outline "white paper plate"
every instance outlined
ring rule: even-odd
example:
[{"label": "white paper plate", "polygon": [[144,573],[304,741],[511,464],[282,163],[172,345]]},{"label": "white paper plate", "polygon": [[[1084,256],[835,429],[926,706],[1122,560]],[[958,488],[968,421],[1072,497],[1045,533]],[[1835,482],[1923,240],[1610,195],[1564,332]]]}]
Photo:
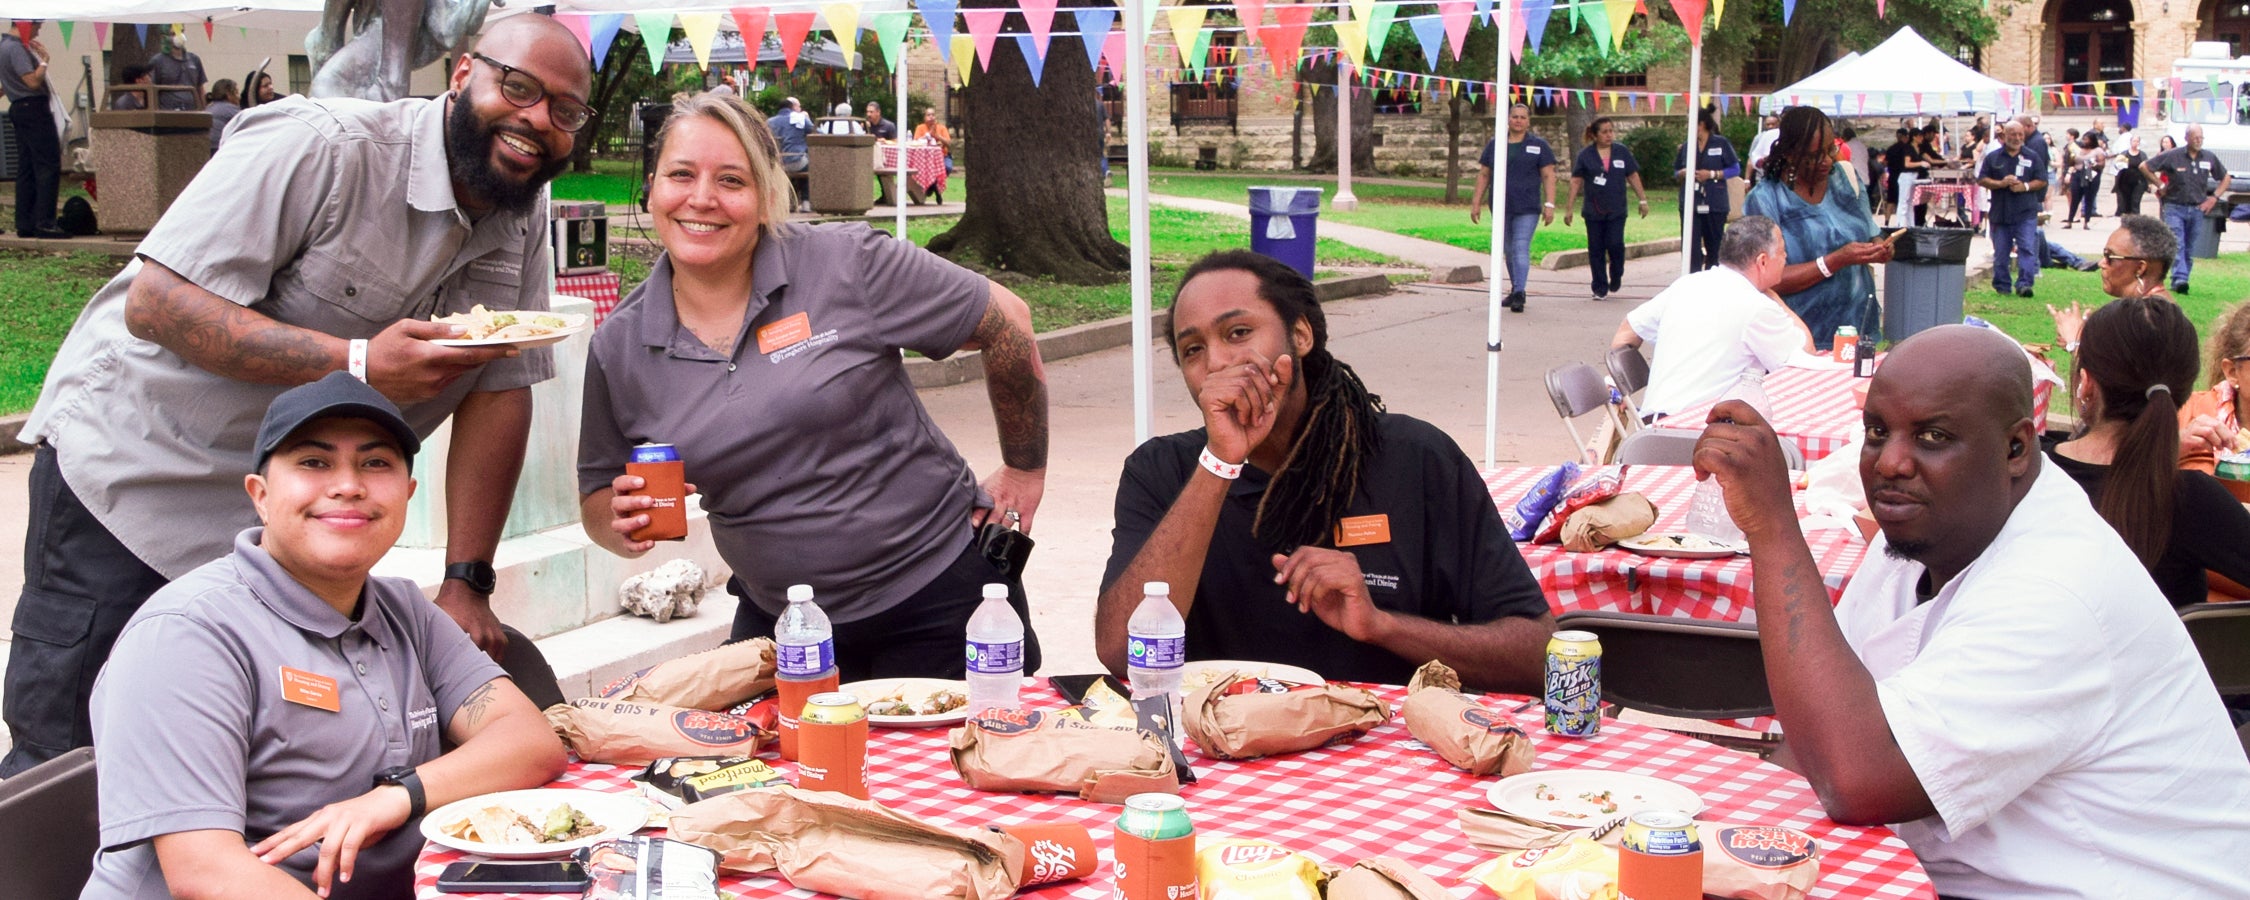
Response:
[{"label": "white paper plate", "polygon": [[[488,794],[455,801],[425,815],[420,824],[425,839],[442,846],[491,858],[539,858],[560,856],[593,843],[630,835],[647,824],[648,804],[636,793],[613,793],[584,789],[541,788]],[[456,838],[444,833],[444,826],[451,825],[490,805],[511,807],[538,822],[559,804],[570,804],[602,828],[600,832],[571,841],[535,844],[495,844]]]},{"label": "white paper plate", "polygon": [[1318,685],[1325,683],[1326,678],[1311,670],[1292,665],[1240,660],[1202,660],[1186,662],[1183,666],[1182,694],[1190,694],[1229,671],[1287,682]]},{"label": "white paper plate", "polygon": [[578,314],[554,312],[536,312],[529,315],[546,315],[565,320],[568,325],[551,332],[535,336],[511,339],[434,339],[429,343],[449,347],[511,347],[526,349],[552,345],[591,328],[591,317]]},{"label": "white paper plate", "polygon": [[[1683,532],[1646,532],[1618,542],[1616,546],[1637,554],[1655,557],[1690,559],[1707,559],[1729,557],[1748,550],[1746,545],[1721,543]],[[1680,546],[1682,540],[1688,542],[1689,546]]]},{"label": "white paper plate", "polygon": [[[967,686],[965,681],[919,678],[889,678],[868,680],[842,685],[840,690],[853,694],[865,706],[877,700],[900,695],[909,703],[918,706],[931,694],[941,691],[954,691],[966,696]],[[869,715],[870,725],[885,727],[920,728],[960,723],[967,718],[965,706],[947,712],[928,715],[900,716]]]},{"label": "white paper plate", "polygon": [[[1704,808],[1699,794],[1668,781],[1645,775],[1597,769],[1560,769],[1529,772],[1501,779],[1488,787],[1487,798],[1494,808],[1527,819],[1568,827],[1593,827],[1646,809],[1677,810],[1692,816]],[[1583,795],[1594,795],[1607,792],[1616,809],[1609,811]]]}]

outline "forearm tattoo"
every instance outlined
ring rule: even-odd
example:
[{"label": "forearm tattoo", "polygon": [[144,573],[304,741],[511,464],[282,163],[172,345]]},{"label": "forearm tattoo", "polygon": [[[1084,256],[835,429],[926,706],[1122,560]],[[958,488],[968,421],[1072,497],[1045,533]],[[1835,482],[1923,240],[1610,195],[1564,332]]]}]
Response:
[{"label": "forearm tattoo", "polygon": [[1048,408],[1047,391],[1038,350],[1030,332],[1015,327],[998,304],[989,304],[975,335],[982,348],[985,377],[996,420],[1004,464],[1012,468],[1029,471],[1045,468],[1048,452]]},{"label": "forearm tattoo", "polygon": [[135,301],[127,304],[127,324],[132,334],[161,345],[207,371],[243,381],[272,384],[297,384],[312,381],[344,365],[320,333],[280,322],[215,295],[161,266],[147,264],[130,289]]}]

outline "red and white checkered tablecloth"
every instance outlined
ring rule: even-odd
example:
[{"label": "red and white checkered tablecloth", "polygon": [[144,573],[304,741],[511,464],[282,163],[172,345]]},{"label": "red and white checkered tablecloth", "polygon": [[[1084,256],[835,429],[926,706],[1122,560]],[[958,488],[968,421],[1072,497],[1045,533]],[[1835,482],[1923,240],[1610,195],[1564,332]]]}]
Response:
[{"label": "red and white checkered tablecloth", "polygon": [[[908,145],[903,148],[916,184],[925,191],[936,185],[941,191],[947,178],[944,149],[936,145]],[[899,157],[902,147],[897,144],[878,144],[877,168],[886,170],[899,168]]]},{"label": "red and white checkered tablecloth", "polygon": [[[1768,374],[1763,385],[1772,406],[1771,423],[1779,436],[1798,445],[1808,462],[1819,460],[1848,444],[1861,428],[1861,408],[1852,391],[1857,379],[1849,368],[1813,369],[1791,367]],[[1655,426],[1701,431],[1716,400],[1692,407],[1657,421]],[[2040,379],[2035,385],[2033,422],[2043,432],[2052,388],[2052,383]]]},{"label": "red and white checkered tablecloth", "polygon": [[[1408,735],[1397,718],[1356,741],[1292,755],[1236,763],[1193,757],[1200,781],[1181,789],[1191,815],[1203,833],[1269,839],[1343,866],[1377,854],[1403,858],[1459,895],[1492,896],[1464,878],[1469,869],[1492,855],[1468,845],[1455,824],[1458,809],[1485,803],[1484,792],[1495,779],[1472,777],[1446,764]],[[1545,736],[1536,710],[1515,717],[1538,741],[1538,769],[1603,768],[1661,777],[1700,793],[1707,807],[1697,818],[1704,823],[1777,824],[1805,831],[1821,843],[1821,877],[1813,898],[1935,898],[1934,891],[1913,853],[1887,829],[1842,826],[1829,821],[1803,778],[1748,755],[1652,728],[1606,720],[1600,736],[1582,740]],[[985,793],[967,789],[949,766],[946,729],[876,729],[870,744],[872,799],[900,811],[953,827],[1040,822],[1075,822],[1089,827],[1105,858],[1120,807],[1084,802],[1065,795]],[[633,769],[577,763],[552,786],[627,791]],[[1113,887],[1105,861],[1092,877],[1027,891],[1023,896],[1109,900]],[[816,897],[772,877],[725,875],[722,887],[744,897]],[[446,897],[433,886],[440,870],[463,855],[430,845],[415,866],[419,898]],[[1060,706],[1061,700],[1043,684],[1026,695],[1032,705]],[[1375,686],[1394,705],[1403,698],[1400,686]],[[1487,702],[1513,708],[1513,699]],[[776,763],[793,776],[794,764]]]},{"label": "red and white checkered tablecloth", "polygon": [[[1560,544],[1518,544],[1519,549],[1557,613],[1579,610],[1616,611],[1724,621],[1755,621],[1750,559],[1742,556],[1698,560],[1654,558],[1616,549],[1584,554],[1564,550]],[[1683,531],[1694,483],[1691,467],[1635,465],[1627,468],[1622,490],[1644,494],[1658,510],[1653,532]],[[1834,602],[1862,561],[1868,545],[1853,532],[1828,528],[1805,533]],[[1485,473],[1486,483],[1496,505],[1504,511],[1514,505],[1548,467],[1508,467]],[[1796,509],[1801,518],[1805,513],[1800,492]]]},{"label": "red and white checkered tablecloth", "polygon": [[555,291],[559,293],[591,300],[594,304],[594,322],[597,327],[615,308],[621,300],[621,278],[613,272],[603,272],[579,275],[557,276]]},{"label": "red and white checkered tablecloth", "polygon": [[1973,182],[1931,182],[1926,181],[1915,184],[1909,205],[1920,205],[1930,203],[1941,196],[1953,198],[1964,218],[1973,225],[1983,220],[1979,207],[1979,199],[1984,189]]}]

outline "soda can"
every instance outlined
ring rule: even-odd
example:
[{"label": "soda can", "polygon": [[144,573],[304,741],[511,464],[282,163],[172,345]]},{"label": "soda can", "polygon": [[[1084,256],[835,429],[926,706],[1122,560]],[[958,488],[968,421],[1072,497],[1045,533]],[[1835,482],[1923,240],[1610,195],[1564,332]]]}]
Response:
[{"label": "soda can", "polygon": [[1545,663],[1545,684],[1543,698],[1545,709],[1545,728],[1548,733],[1568,737],[1592,737],[1600,731],[1600,666],[1601,648],[1597,637],[1588,631],[1556,631],[1547,645]]},{"label": "soda can", "polygon": [[1697,829],[1691,817],[1683,812],[1665,810],[1646,810],[1629,816],[1620,838],[1618,883],[1619,895],[1637,900],[1698,900],[1702,897],[1703,850]]},{"label": "soda can", "polygon": [[833,791],[859,799],[869,799],[866,783],[867,748],[870,726],[864,709],[854,695],[843,691],[814,694],[808,701],[799,722],[798,749],[798,786],[803,789]]},{"label": "soda can", "polygon": [[684,540],[688,533],[685,498],[684,465],[673,444],[648,443],[634,446],[625,473],[645,480],[641,489],[628,492],[627,496],[648,496],[654,498],[654,505],[644,512],[649,518],[648,524],[634,531],[630,536],[634,541]]},{"label": "soda can", "polygon": [[1191,900],[1199,895],[1195,864],[1196,843],[1194,827],[1179,796],[1162,793],[1145,793],[1129,796],[1117,821],[1113,849],[1115,897],[1119,900]]},{"label": "soda can", "polygon": [[1837,328],[1832,343],[1832,360],[1840,362],[1848,362],[1854,359],[1856,345],[1860,342],[1856,326],[1844,325]]}]

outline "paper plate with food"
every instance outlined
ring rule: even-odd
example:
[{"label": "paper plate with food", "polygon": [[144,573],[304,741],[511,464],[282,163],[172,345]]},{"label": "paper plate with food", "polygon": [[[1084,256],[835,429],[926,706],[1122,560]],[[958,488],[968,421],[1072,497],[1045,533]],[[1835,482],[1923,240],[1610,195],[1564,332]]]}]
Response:
[{"label": "paper plate with food", "polygon": [[1200,660],[1186,662],[1183,666],[1182,695],[1191,694],[1232,671],[1258,678],[1303,684],[1320,685],[1326,682],[1325,678],[1312,670],[1292,665],[1240,660]]},{"label": "paper plate with food", "polygon": [[1487,799],[1494,808],[1517,817],[1571,828],[1592,827],[1645,810],[1677,810],[1693,816],[1705,807],[1699,794],[1664,779],[1631,773],[1596,769],[1558,769],[1529,772],[1500,779],[1487,789]]},{"label": "paper plate with food", "polygon": [[1615,546],[1635,553],[1655,557],[1695,559],[1723,558],[1748,551],[1746,543],[1717,541],[1701,535],[1684,532],[1646,532],[1620,541]]},{"label": "paper plate with food", "polygon": [[582,789],[543,788],[494,793],[459,800],[427,813],[420,824],[423,835],[429,841],[453,849],[492,858],[535,858],[559,856],[603,840],[626,837],[647,824],[648,803],[635,793],[611,793]]},{"label": "paper plate with food", "polygon": [[521,349],[549,346],[589,328],[589,317],[579,314],[531,310],[491,310],[478,303],[470,311],[432,317],[434,322],[455,325],[463,329],[461,337],[431,340],[433,344],[452,347],[510,346]]},{"label": "paper plate with food", "polygon": [[868,680],[842,685],[841,689],[857,697],[868,714],[870,723],[875,726],[912,728],[955,724],[966,720],[967,688],[965,681],[922,678],[890,678]]}]

